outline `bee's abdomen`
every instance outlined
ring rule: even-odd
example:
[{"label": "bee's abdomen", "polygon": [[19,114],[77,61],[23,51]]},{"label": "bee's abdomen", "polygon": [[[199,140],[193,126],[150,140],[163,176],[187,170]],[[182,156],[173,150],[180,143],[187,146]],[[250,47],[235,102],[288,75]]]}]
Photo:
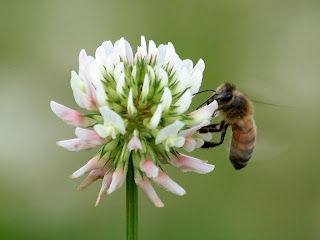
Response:
[{"label": "bee's abdomen", "polygon": [[247,163],[251,157],[255,146],[256,138],[256,129],[255,124],[253,119],[248,119],[240,126],[236,124],[235,123],[232,127],[233,134],[232,132],[232,139],[229,158],[233,165],[237,170],[241,169],[247,165]]}]

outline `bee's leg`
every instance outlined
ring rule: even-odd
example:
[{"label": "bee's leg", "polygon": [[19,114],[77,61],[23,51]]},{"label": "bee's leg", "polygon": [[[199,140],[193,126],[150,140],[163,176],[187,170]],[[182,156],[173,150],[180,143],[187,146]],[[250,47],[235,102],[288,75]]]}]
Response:
[{"label": "bee's leg", "polygon": [[221,145],[223,143],[224,139],[228,126],[229,125],[225,124],[222,130],[221,135],[220,141],[219,143],[213,142],[204,142],[204,145],[200,148],[211,148]]},{"label": "bee's leg", "polygon": [[225,124],[225,123],[226,122],[222,121],[219,123],[213,124],[206,126],[202,127],[199,131],[201,133],[216,132],[220,132],[222,131]]}]

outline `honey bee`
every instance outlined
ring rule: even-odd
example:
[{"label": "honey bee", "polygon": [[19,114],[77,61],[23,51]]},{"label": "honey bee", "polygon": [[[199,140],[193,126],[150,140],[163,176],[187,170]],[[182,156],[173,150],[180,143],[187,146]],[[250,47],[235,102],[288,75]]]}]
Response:
[{"label": "honey bee", "polygon": [[214,114],[219,114],[222,120],[218,123],[209,125],[204,127],[199,130],[200,133],[215,132],[221,132],[220,142],[205,142],[202,148],[210,148],[218,146],[223,143],[228,126],[232,126],[232,139],[229,156],[229,159],[236,170],[242,169],[246,166],[252,155],[255,145],[257,132],[255,122],[253,116],[253,105],[250,99],[243,93],[237,90],[235,86],[229,83],[224,83],[217,88],[217,90],[204,90],[207,91],[212,91],[215,93],[207,100],[202,104],[209,104],[215,100],[218,102],[218,108]]}]

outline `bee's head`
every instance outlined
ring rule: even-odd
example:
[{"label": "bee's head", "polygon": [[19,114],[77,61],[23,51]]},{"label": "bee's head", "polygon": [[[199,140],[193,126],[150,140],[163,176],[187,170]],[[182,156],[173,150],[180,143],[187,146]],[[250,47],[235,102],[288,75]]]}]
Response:
[{"label": "bee's head", "polygon": [[216,91],[208,101],[210,101],[207,103],[210,103],[215,100],[217,101],[219,105],[223,105],[228,103],[232,100],[233,96],[233,91],[235,90],[235,86],[229,83],[224,83],[218,87]]}]

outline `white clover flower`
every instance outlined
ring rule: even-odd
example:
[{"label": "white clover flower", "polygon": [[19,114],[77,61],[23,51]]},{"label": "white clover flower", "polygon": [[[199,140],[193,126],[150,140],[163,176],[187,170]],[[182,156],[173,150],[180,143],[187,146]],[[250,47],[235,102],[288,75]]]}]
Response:
[{"label": "white clover flower", "polygon": [[80,191],[86,188],[97,179],[102,179],[102,186],[96,204],[98,204],[103,196],[111,193],[122,186],[126,178],[129,160],[132,159],[135,170],[135,182],[158,208],[164,206],[152,186],[150,179],[159,187],[178,195],[184,195],[186,191],[166,175],[161,167],[161,163],[168,163],[182,171],[191,171],[203,174],[213,171],[214,166],[204,161],[178,153],[179,149],[183,148],[189,152],[200,147],[211,138],[211,134],[200,134],[197,130],[209,124],[213,113],[217,108],[217,101],[213,102],[209,105],[191,113],[186,113],[191,103],[193,94],[198,92],[201,85],[204,68],[204,62],[200,59],[194,67],[192,61],[188,59],[182,61],[176,53],[173,44],[156,46],[153,41],[149,41],[148,48],[144,37],[141,37],[141,45],[134,56],[130,44],[122,38],[113,45],[109,40],[96,49],[95,57],[88,56],[84,50],[80,51],[79,62],[79,72],[71,71],[71,85],[76,103],[82,108],[88,109],[89,113],[84,114],[52,101],[51,108],[54,113],[68,124],[77,127],[75,133],[77,138],[58,142],[58,145],[72,151],[86,150],[100,147],[99,153],[85,165],[69,177],[77,178],[89,172],[89,175],[79,187]]}]

